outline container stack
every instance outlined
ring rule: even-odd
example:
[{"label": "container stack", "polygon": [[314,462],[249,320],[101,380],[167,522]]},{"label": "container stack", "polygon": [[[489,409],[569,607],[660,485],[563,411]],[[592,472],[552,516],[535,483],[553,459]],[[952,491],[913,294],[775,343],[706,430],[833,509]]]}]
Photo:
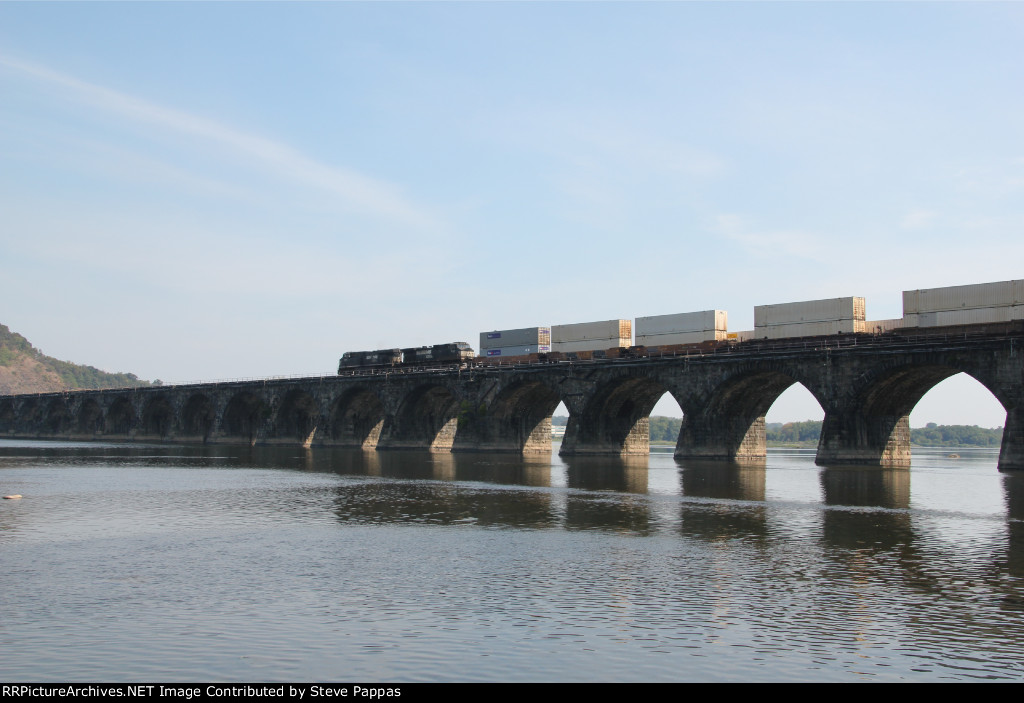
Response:
[{"label": "container stack", "polygon": [[819,336],[865,332],[865,299],[861,297],[845,297],[839,298],[760,306],[754,307],[755,337],[773,339],[793,337]]},{"label": "container stack", "polygon": [[480,332],[480,355],[487,357],[497,357],[520,356],[538,353],[545,353],[552,350],[551,340],[552,328],[548,327],[532,327],[527,328],[486,332]]},{"label": "container stack", "polygon": [[707,310],[703,311],[643,317],[636,318],[636,345],[641,346],[655,346],[698,343],[708,341],[723,340],[727,338],[727,312],[720,310]]},{"label": "container stack", "polygon": [[904,325],[908,327],[924,327],[970,325],[1003,322],[1024,319],[1024,279],[1000,282],[907,291],[903,292]]},{"label": "container stack", "polygon": [[568,353],[627,347],[632,346],[632,320],[616,319],[612,320],[551,326],[551,345],[552,351]]}]

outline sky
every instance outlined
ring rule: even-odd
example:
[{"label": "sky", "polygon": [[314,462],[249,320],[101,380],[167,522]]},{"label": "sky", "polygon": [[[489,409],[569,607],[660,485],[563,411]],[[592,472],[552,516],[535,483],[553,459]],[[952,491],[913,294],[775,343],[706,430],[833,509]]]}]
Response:
[{"label": "sky", "polygon": [[[1024,278],[1024,3],[522,2],[2,3],[0,13],[0,320],[50,356],[169,382],[334,372],[341,352],[465,341],[477,348],[480,331],[717,309],[728,310],[730,331],[752,329],[754,305],[864,295],[869,320],[900,317],[902,290]],[[975,380],[960,375],[930,392],[912,414],[911,423],[1002,425],[1005,411]],[[798,386],[775,402],[769,421],[820,419],[822,409]],[[654,412],[680,414],[669,397]]]}]

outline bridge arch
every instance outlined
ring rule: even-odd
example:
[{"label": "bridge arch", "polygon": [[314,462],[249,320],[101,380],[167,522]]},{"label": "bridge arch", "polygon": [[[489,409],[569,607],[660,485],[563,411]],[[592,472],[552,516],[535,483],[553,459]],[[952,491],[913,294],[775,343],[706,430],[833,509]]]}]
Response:
[{"label": "bridge arch", "polygon": [[18,417],[16,421],[17,431],[32,435],[39,434],[41,427],[43,418],[45,417],[43,401],[36,397],[32,397],[24,400],[18,410]]},{"label": "bridge arch", "polygon": [[349,389],[341,394],[332,405],[330,413],[329,436],[330,443],[345,446],[372,449],[376,447],[380,439],[386,417],[386,410],[384,404],[378,396],[366,387],[359,386]]},{"label": "bridge arch", "polygon": [[800,375],[785,367],[755,367],[739,368],[708,388],[704,394],[688,400],[675,453],[676,458],[695,458],[750,462],[763,462],[767,457],[765,417],[769,409],[786,390],[800,382],[824,408],[820,395],[815,392],[815,384],[802,381]]},{"label": "bridge arch", "polygon": [[94,435],[103,431],[104,425],[104,416],[102,408],[95,398],[84,398],[76,413],[76,431],[81,434]]},{"label": "bridge arch", "polygon": [[130,398],[123,396],[113,400],[107,413],[106,424],[106,434],[120,434],[129,435],[138,425],[137,415],[132,402]]},{"label": "bridge arch", "polygon": [[1005,396],[1001,387],[978,370],[944,360],[940,362],[889,365],[863,375],[854,391],[842,406],[826,412],[817,460],[818,464],[858,464],[894,467],[909,467],[911,462],[910,437],[910,413],[927,392],[943,381],[960,373],[970,376],[992,393],[1006,411],[1012,404],[1012,399]]},{"label": "bridge arch", "polygon": [[295,389],[290,391],[284,396],[276,414],[274,425],[275,431],[275,439],[289,441],[296,441],[303,446],[310,446],[320,421],[320,415],[319,404],[313,396],[304,390]]},{"label": "bridge arch", "polygon": [[15,428],[15,424],[18,416],[15,409],[13,400],[9,399],[0,399],[0,433],[11,433]]},{"label": "bridge arch", "polygon": [[51,399],[47,406],[46,413],[45,427],[48,432],[54,434],[62,434],[68,431],[73,426],[73,420],[69,405],[67,398],[60,397]]},{"label": "bridge arch", "polygon": [[161,394],[149,399],[144,408],[142,414],[141,430],[143,434],[154,437],[165,438],[172,433],[175,417],[174,409],[166,395]]},{"label": "bridge arch", "polygon": [[656,375],[633,372],[608,381],[596,388],[583,408],[574,414],[571,410],[560,453],[564,455],[592,454],[607,455],[645,455],[649,453],[649,416],[654,407],[666,392],[679,400],[672,388]]},{"label": "bridge arch", "polygon": [[205,393],[195,393],[188,397],[181,414],[181,428],[183,435],[187,437],[200,438],[203,442],[207,441],[215,428],[216,420],[216,414],[212,401]]},{"label": "bridge arch", "polygon": [[439,383],[428,382],[415,387],[402,400],[390,426],[385,425],[383,436],[377,448],[412,448],[436,450],[451,450],[458,428],[459,401],[449,388]]},{"label": "bridge arch", "polygon": [[551,416],[562,401],[558,391],[544,381],[530,378],[517,380],[500,390],[490,403],[483,404],[479,407],[462,407],[459,414],[460,432],[476,435],[476,442],[472,448],[490,451],[502,451],[533,454],[550,454],[552,446]]},{"label": "bridge arch", "polygon": [[270,415],[270,410],[266,402],[258,395],[249,391],[241,391],[230,398],[225,408],[223,420],[223,428],[225,436],[243,439],[253,445],[259,437],[260,431],[265,420]]}]

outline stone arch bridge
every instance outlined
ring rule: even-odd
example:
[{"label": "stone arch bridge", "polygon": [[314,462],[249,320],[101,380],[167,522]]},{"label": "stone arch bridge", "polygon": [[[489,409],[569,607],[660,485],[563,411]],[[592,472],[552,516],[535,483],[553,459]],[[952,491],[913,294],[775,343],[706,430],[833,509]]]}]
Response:
[{"label": "stone arch bridge", "polygon": [[801,340],[756,341],[670,356],[488,367],[388,370],[349,375],[5,396],[0,397],[0,436],[44,439],[284,444],[362,448],[539,453],[551,452],[551,415],[561,401],[571,413],[561,448],[562,455],[632,455],[648,453],[648,416],[666,391],[678,401],[684,416],[675,451],[676,457],[758,462],[765,459],[765,413],[780,394],[796,382],[805,386],[824,408],[825,419],[817,453],[817,463],[904,467],[910,464],[909,413],[929,388],[955,373],[966,372],[991,392],[1008,411],[999,460],[1000,470],[1024,469],[1024,329],[1017,327],[1007,332],[971,335],[933,332],[930,336],[852,335]]}]

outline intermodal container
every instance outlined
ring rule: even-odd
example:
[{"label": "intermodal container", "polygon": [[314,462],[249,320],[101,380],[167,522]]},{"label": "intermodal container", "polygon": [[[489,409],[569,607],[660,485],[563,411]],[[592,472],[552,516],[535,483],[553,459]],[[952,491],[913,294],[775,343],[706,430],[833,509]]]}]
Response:
[{"label": "intermodal container", "polygon": [[779,339],[797,337],[803,337],[822,336],[865,332],[865,320],[834,320],[829,321],[769,325],[755,328],[756,338]]},{"label": "intermodal container", "polygon": [[850,320],[865,321],[865,299],[860,296],[828,299],[759,306],[754,307],[755,328],[776,325],[841,321]]},{"label": "intermodal container", "polygon": [[552,342],[551,347],[552,351],[568,353],[573,352],[604,350],[616,348],[633,346],[631,338],[617,338],[597,339],[578,341]]},{"label": "intermodal container", "polygon": [[904,326],[911,327],[938,327],[998,323],[1024,319],[1024,306],[1004,306],[998,307],[981,308],[927,312],[905,315],[904,320]]},{"label": "intermodal container", "polygon": [[681,344],[691,344],[710,341],[724,340],[728,338],[728,331],[711,329],[698,331],[643,335],[639,334],[636,337],[636,346],[657,346]]},{"label": "intermodal container", "polygon": [[502,357],[521,356],[539,353],[545,353],[551,351],[551,345],[544,344],[544,345],[533,344],[531,345],[514,345],[502,347],[496,347],[485,349],[481,352],[481,356],[490,358],[495,357]]},{"label": "intermodal container", "polygon": [[551,345],[551,327],[532,327],[518,329],[493,331],[480,333],[480,350],[497,349],[505,347]]},{"label": "intermodal container", "polygon": [[[632,320],[614,319],[614,320],[551,326],[550,331],[552,344],[570,342],[581,342],[593,340],[629,340],[625,346],[631,346],[632,334]],[[622,346],[624,345],[616,344],[612,346]]]},{"label": "intermodal container", "polygon": [[707,331],[727,331],[727,312],[722,310],[707,310],[703,311],[654,316],[636,317],[635,333],[639,344],[640,338],[655,335],[702,332]]},{"label": "intermodal container", "polygon": [[1024,305],[1024,280],[1007,281],[929,289],[903,291],[903,315],[971,309],[1008,307]]}]

